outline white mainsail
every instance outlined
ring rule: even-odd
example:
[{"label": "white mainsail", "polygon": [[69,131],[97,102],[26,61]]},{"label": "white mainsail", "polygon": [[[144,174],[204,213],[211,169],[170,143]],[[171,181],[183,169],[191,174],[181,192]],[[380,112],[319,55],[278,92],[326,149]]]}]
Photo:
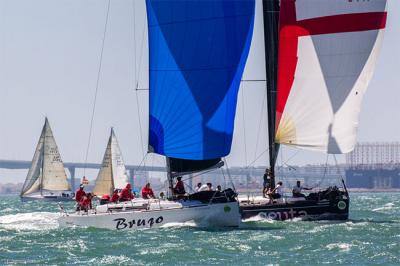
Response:
[{"label": "white mainsail", "polygon": [[63,163],[60,154],[47,118],[46,118],[38,144],[36,148],[31,167],[29,171],[22,190],[21,195],[22,196],[45,190],[50,191],[67,191],[71,190],[70,186],[68,182]]},{"label": "white mainsail", "polygon": [[51,129],[46,118],[45,129],[45,134],[43,156],[43,166],[42,173],[43,171],[42,186],[42,190],[57,191],[66,191],[71,190],[70,185],[68,182],[64,166],[56,143]]},{"label": "white mainsail", "polygon": [[128,180],[126,173],[126,169],[122,157],[121,151],[118,142],[114,133],[113,129],[111,129],[111,134],[107,146],[103,159],[101,168],[97,177],[93,191],[94,195],[104,195],[106,194],[111,195],[114,189],[122,189],[127,184]]}]

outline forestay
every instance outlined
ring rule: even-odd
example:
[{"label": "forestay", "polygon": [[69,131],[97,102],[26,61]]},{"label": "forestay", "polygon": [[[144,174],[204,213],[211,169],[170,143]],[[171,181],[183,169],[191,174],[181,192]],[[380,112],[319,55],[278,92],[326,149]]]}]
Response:
[{"label": "forestay", "polygon": [[190,160],[209,160],[218,162],[220,157],[225,156],[230,153],[238,89],[251,42],[254,17],[254,1],[230,1],[225,0],[203,1],[168,1],[147,0],[147,10],[149,33],[149,78],[150,89],[149,150],[168,157]]},{"label": "forestay", "polygon": [[291,145],[306,149],[315,150],[331,153],[346,153],[353,150],[356,140],[356,134],[360,110],[363,96],[373,73],[374,68],[381,45],[387,16],[386,9],[386,0],[353,1],[345,0],[282,0],[280,12],[278,69],[278,85],[276,113],[276,143]]}]

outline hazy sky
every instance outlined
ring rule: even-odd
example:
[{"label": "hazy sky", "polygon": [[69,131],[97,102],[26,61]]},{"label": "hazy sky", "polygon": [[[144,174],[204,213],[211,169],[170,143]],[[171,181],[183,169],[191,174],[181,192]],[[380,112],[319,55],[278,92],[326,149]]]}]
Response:
[{"label": "hazy sky", "polygon": [[[48,117],[64,161],[83,162],[85,158],[104,27],[108,1],[92,0],[35,0],[0,0],[0,159],[31,160],[46,115]],[[101,162],[111,126],[113,125],[127,164],[140,164],[147,146],[147,91],[134,91],[136,79],[140,88],[147,88],[147,33],[144,0],[112,0],[110,10],[94,122],[88,162]],[[361,116],[358,140],[363,141],[400,141],[400,118],[399,114],[400,86],[398,81],[400,56],[400,1],[389,0],[389,15],[383,48],[376,69],[375,75],[365,96]],[[229,165],[247,165],[266,149],[266,105],[262,108],[265,95],[265,84],[242,84],[238,103],[234,141],[232,153],[228,158]],[[264,79],[264,65],[259,60],[264,58],[261,38],[255,37],[244,78]],[[324,156],[303,152],[290,163],[317,163],[325,161]],[[17,179],[22,181],[25,171],[14,172],[0,169],[0,182]],[[163,157],[150,156],[147,164],[163,164]],[[261,37],[262,20],[256,20],[255,35]],[[266,153],[254,165],[265,165],[267,158]],[[294,152],[286,149],[283,153],[283,161]],[[137,100],[139,104],[140,117],[138,111]],[[142,143],[140,130],[142,124]]]}]

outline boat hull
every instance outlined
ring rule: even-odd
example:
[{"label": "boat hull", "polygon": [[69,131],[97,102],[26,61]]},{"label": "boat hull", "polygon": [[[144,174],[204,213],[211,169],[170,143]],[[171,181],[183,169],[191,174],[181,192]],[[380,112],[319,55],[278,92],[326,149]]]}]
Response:
[{"label": "boat hull", "polygon": [[25,196],[21,196],[21,199],[23,202],[28,201],[34,201],[38,200],[47,201],[53,201],[58,202],[63,201],[72,201],[74,200],[73,195],[73,193],[69,193],[68,195],[67,193],[63,195],[62,194],[52,195],[46,195],[34,194]]},{"label": "boat hull", "polygon": [[226,203],[208,204],[188,205],[182,206],[178,208],[141,210],[136,210],[102,213],[91,213],[87,214],[81,213],[68,214],[64,213],[58,220],[60,226],[76,226],[91,227],[118,230],[131,230],[143,228],[154,228],[173,223],[178,223],[193,222],[197,225],[202,226],[233,227],[239,226],[240,220],[239,206],[237,202],[228,202]]},{"label": "boat hull", "polygon": [[289,202],[283,202],[270,204],[266,201],[258,201],[242,203],[240,205],[240,210],[242,219],[246,219],[257,216],[268,219],[275,220],[285,220],[297,218],[301,218],[303,220],[347,220],[349,213],[349,198],[329,200],[305,200]]}]

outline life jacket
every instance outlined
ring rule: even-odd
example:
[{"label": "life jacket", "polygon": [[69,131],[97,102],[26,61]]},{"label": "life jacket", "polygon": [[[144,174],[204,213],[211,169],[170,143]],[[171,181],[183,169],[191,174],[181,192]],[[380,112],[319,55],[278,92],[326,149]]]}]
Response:
[{"label": "life jacket", "polygon": [[79,203],[86,194],[84,190],[82,190],[78,189],[75,194],[75,198],[76,202],[78,202]]},{"label": "life jacket", "polygon": [[124,188],[121,192],[119,199],[121,201],[123,201],[132,200],[134,197],[132,193],[128,188]]},{"label": "life jacket", "polygon": [[146,186],[144,187],[143,187],[141,192],[142,196],[142,198],[146,199],[152,197],[154,197],[154,193],[152,189],[151,188],[147,188]]},{"label": "life jacket", "polygon": [[174,190],[176,194],[185,194],[185,190],[183,181],[178,181],[175,186]]},{"label": "life jacket", "polygon": [[80,202],[80,207],[83,209],[88,209],[90,208],[91,210],[92,206],[92,202],[91,199],[90,199],[86,196],[84,196]]},{"label": "life jacket", "polygon": [[114,203],[116,203],[118,201],[119,197],[118,193],[113,193],[113,194],[110,201]]}]

